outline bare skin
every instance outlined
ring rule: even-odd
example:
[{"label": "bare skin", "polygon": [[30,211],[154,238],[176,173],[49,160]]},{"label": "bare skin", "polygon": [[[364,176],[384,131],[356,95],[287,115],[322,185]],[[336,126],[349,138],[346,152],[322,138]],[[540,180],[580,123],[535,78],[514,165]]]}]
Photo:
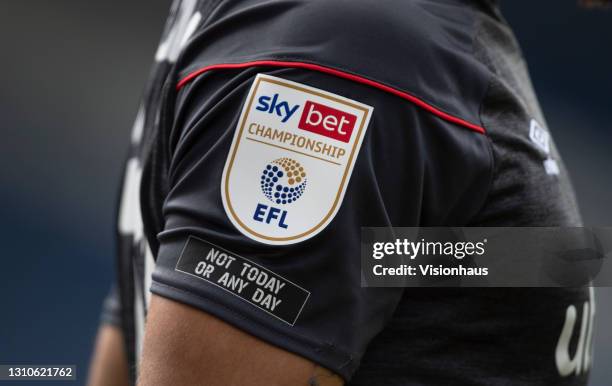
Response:
[{"label": "bare skin", "polygon": [[129,380],[127,358],[125,353],[122,332],[118,327],[107,324],[102,324],[98,331],[93,355],[91,363],[87,382],[87,386],[129,386]]},{"label": "bare skin", "polygon": [[605,7],[611,7],[612,5],[612,1],[610,0],[579,0],[579,4],[588,8]]},{"label": "bare skin", "polygon": [[138,386],[202,385],[211,386],[257,386],[294,385],[317,386],[340,386],[344,384],[340,377],[308,360],[267,343],[240,330],[208,314],[179,303],[153,295],[147,319],[143,350]]}]

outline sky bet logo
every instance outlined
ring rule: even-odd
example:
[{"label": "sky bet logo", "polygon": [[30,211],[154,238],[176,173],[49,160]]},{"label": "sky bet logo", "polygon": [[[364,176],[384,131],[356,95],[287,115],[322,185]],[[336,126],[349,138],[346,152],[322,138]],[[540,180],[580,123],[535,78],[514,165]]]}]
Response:
[{"label": "sky bet logo", "polygon": [[299,105],[295,105],[292,107],[289,106],[288,102],[284,101],[278,102],[279,94],[274,94],[272,97],[268,96],[261,96],[258,100],[258,105],[256,108],[256,110],[269,113],[271,114],[275,114],[282,118],[281,122],[286,123],[300,106]]},{"label": "sky bet logo", "polygon": [[[306,101],[302,114],[299,121],[298,128],[307,131],[340,141],[347,143],[349,142],[357,120],[356,116],[328,106],[310,101]],[[291,106],[287,101],[279,101],[280,95],[275,93],[273,96],[263,96],[259,97],[256,110],[276,115],[281,118],[281,123],[286,123],[296,112],[300,108],[299,104]]]}]

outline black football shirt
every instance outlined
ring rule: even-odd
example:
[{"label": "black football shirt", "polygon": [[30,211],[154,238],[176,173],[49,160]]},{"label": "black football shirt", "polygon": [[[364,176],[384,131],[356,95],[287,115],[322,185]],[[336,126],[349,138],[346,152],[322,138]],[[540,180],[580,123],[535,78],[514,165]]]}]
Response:
[{"label": "black football shirt", "polygon": [[443,0],[181,0],[173,4],[133,130],[118,213],[118,286],[106,303],[105,319],[122,327],[134,382],[150,293],[195,307],[274,345],[303,356],[342,376],[351,385],[585,385],[591,365],[594,301],[592,289],[482,288],[361,288],[360,274],[360,229],[364,226],[575,226],[582,225],[569,180],[531,86],[527,69],[512,33],[493,1]]}]

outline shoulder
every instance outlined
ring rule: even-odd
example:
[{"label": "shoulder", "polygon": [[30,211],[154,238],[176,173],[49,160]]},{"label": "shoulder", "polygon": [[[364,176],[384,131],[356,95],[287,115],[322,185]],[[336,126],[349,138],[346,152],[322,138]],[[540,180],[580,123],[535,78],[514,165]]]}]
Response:
[{"label": "shoulder", "polygon": [[472,10],[456,1],[338,0],[288,0],[272,1],[250,0],[226,0],[202,18],[203,23],[185,48],[178,64],[179,78],[183,78],[205,67],[223,64],[256,64],[264,62],[315,64],[362,77],[377,83],[412,95],[445,112],[474,123],[478,122],[480,100],[485,91],[489,72],[472,56],[473,19]]}]

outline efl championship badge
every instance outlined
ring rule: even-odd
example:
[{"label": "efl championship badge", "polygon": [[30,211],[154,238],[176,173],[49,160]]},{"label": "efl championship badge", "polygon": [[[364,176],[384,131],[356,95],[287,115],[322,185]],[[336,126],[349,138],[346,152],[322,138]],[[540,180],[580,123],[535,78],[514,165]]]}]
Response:
[{"label": "efl championship badge", "polygon": [[329,224],[339,209],[370,119],[373,108],[355,101],[298,83],[267,75],[259,74],[254,81],[243,108],[224,169],[221,190],[224,207],[231,222],[247,237],[268,244],[282,245],[299,242],[315,236]]}]

